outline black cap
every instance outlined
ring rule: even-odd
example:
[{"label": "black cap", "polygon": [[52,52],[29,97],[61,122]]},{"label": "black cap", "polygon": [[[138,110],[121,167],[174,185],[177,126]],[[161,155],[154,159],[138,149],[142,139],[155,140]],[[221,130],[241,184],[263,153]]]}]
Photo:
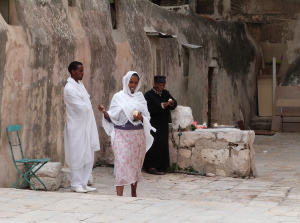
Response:
[{"label": "black cap", "polygon": [[164,83],[165,85],[166,81],[166,76],[163,76],[157,75],[155,76],[154,77],[154,82],[157,83]]}]

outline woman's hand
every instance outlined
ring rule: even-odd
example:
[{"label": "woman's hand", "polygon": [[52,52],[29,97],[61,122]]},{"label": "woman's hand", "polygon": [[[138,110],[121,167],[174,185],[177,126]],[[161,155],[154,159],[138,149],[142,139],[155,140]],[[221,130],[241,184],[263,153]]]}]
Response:
[{"label": "woman's hand", "polygon": [[139,111],[137,115],[133,115],[134,120],[136,120],[139,121],[137,120],[143,121],[143,117]]},{"label": "woman's hand", "polygon": [[109,118],[109,114],[107,112],[105,108],[101,103],[98,107],[98,108],[102,113],[103,111],[104,116],[106,119]]},{"label": "woman's hand", "polygon": [[106,113],[106,109],[105,108],[101,103],[98,107],[99,110],[104,113],[105,111]]}]

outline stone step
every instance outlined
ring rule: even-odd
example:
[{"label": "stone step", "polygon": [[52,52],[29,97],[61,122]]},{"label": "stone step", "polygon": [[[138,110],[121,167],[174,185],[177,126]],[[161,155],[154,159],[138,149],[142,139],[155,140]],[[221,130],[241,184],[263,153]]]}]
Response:
[{"label": "stone step", "polygon": [[256,116],[251,119],[251,123],[260,122],[266,122],[271,123],[272,121],[272,117],[270,116]]},{"label": "stone step", "polygon": [[252,130],[271,130],[272,118],[273,117],[262,117],[256,116],[251,119],[251,123],[250,126]]}]

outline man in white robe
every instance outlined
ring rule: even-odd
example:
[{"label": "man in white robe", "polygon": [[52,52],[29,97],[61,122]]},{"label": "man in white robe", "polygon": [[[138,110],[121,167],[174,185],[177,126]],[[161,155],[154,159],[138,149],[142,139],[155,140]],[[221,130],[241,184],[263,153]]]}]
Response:
[{"label": "man in white robe", "polygon": [[83,64],[74,60],[69,66],[68,69],[71,75],[67,80],[67,83],[64,89],[64,98],[66,106],[66,113],[67,113],[64,133],[65,147],[65,153],[66,163],[70,166],[71,172],[71,190],[76,192],[83,193],[96,190],[96,188],[92,188],[87,185],[92,172],[94,160],[94,152],[100,150],[98,131],[89,95],[81,81],[83,77],[84,71]]}]

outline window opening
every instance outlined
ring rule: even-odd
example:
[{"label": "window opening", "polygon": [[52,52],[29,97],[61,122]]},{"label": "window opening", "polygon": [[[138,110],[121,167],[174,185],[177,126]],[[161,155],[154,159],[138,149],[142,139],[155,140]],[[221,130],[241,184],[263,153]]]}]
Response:
[{"label": "window opening", "polygon": [[184,49],[183,62],[183,74],[184,76],[188,76],[189,74],[189,64],[190,56],[189,49],[185,48],[182,49]]},{"label": "window opening", "polygon": [[208,119],[207,123],[207,127],[212,127],[212,87],[213,77],[214,69],[213,67],[209,67],[208,72],[208,106],[207,119]]},{"label": "window opening", "polygon": [[68,6],[71,7],[75,7],[76,5],[76,0],[68,0]]},{"label": "window opening", "polygon": [[0,13],[6,22],[7,23],[9,24],[9,0],[0,0]]},{"label": "window opening", "polygon": [[117,0],[110,0],[110,7],[111,21],[112,27],[113,29],[117,29]]},{"label": "window opening", "polygon": [[219,114],[220,110],[218,107],[218,102],[217,104],[218,98],[217,90],[218,84],[218,71],[217,62],[214,58],[208,68],[208,74],[207,78],[208,82],[208,97],[207,124],[208,127],[212,127],[214,123],[217,123],[218,121]]},{"label": "window opening", "polygon": [[161,2],[161,0],[151,0],[149,1],[155,4],[160,6]]},{"label": "window opening", "polygon": [[196,3],[196,13],[199,14],[204,14],[213,15],[214,13],[214,3],[215,1],[199,0],[197,0]]},{"label": "window opening", "polygon": [[151,0],[149,1],[157,5],[162,6],[178,6],[182,5],[189,4],[189,0]]},{"label": "window opening", "polygon": [[162,50],[158,49],[156,51],[156,75],[164,75],[160,72],[162,72],[161,65],[161,51]]}]

